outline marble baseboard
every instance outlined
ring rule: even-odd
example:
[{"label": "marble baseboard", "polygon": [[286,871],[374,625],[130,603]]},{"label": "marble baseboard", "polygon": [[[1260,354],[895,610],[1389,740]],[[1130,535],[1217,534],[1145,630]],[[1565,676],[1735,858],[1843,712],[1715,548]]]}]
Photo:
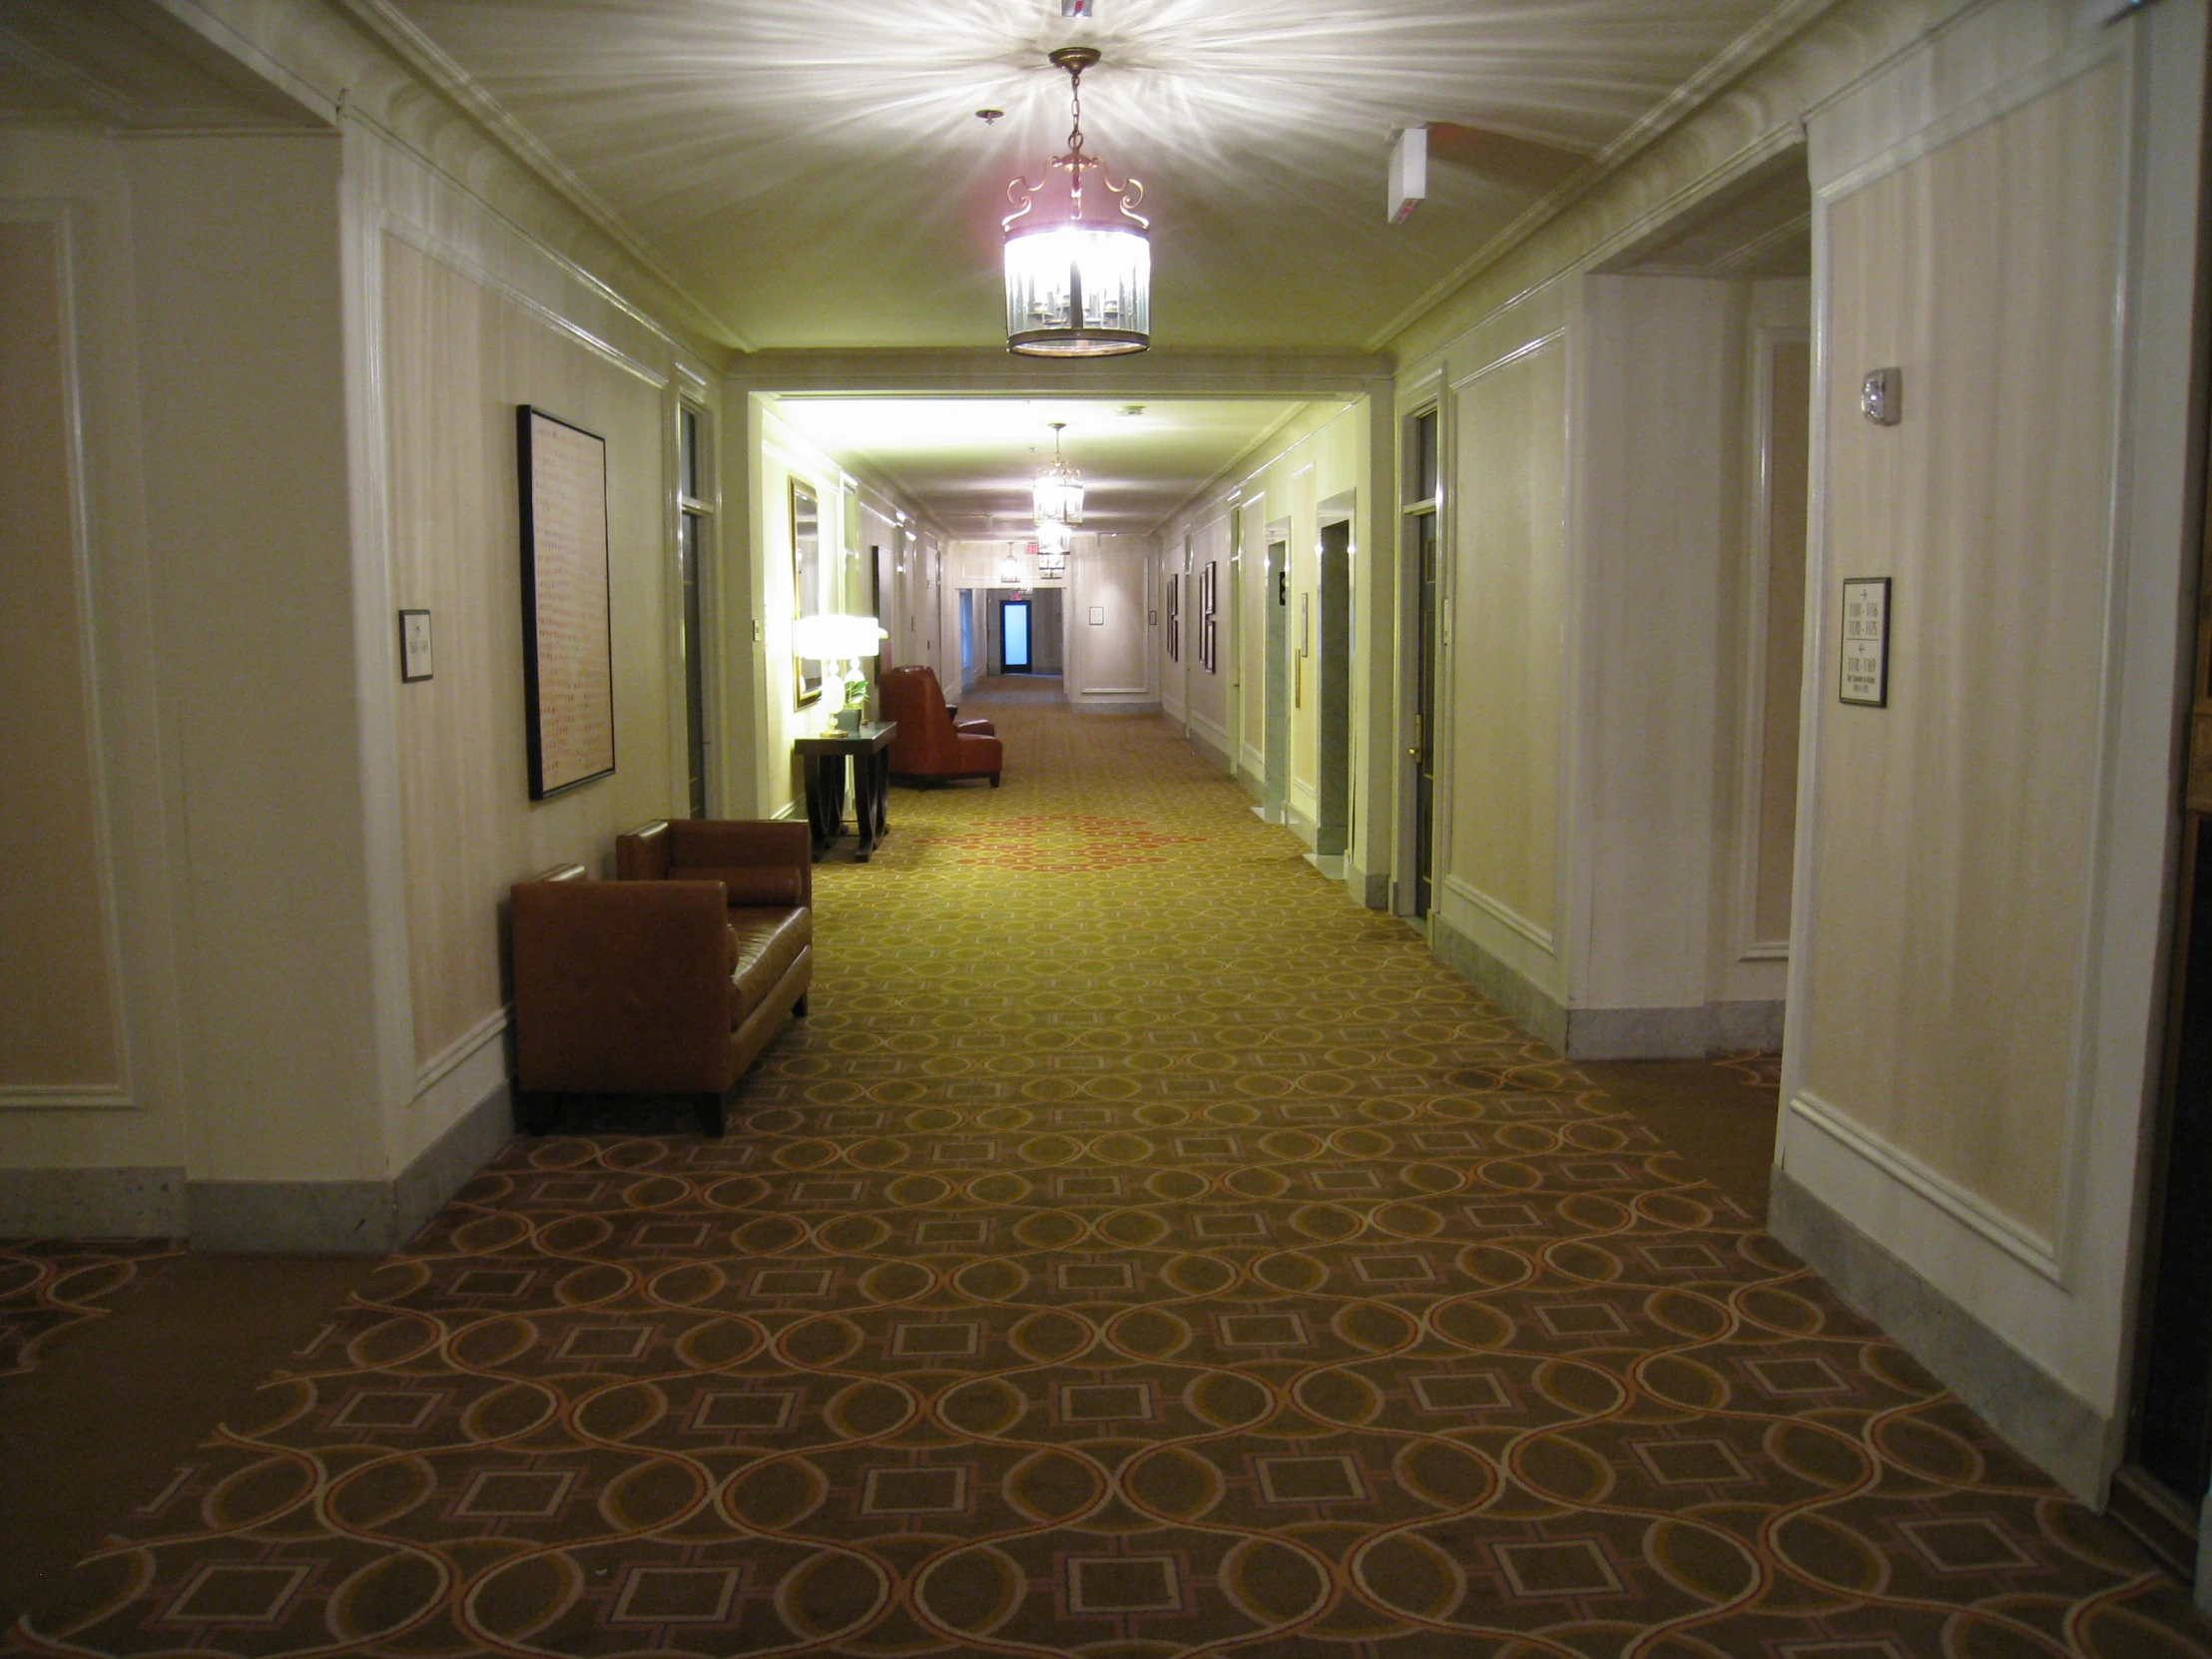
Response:
[{"label": "marble baseboard", "polygon": [[1370,871],[1352,862],[1348,856],[1345,867],[1344,878],[1348,889],[1356,899],[1369,909],[1386,911],[1389,907],[1389,876],[1387,871]]},{"label": "marble baseboard", "polygon": [[1569,1058],[1598,1060],[1699,1058],[1716,1049],[1778,1051],[1782,1043],[1785,1003],[1778,1001],[1719,1002],[1679,1008],[1575,1008],[1567,1011],[1564,1051]]},{"label": "marble baseboard", "polygon": [[1529,1035],[1563,1053],[1567,1038],[1567,1007],[1472,939],[1432,913],[1429,940],[1431,949],[1459,974],[1477,986]]},{"label": "marble baseboard", "polygon": [[1775,1051],[1782,1045],[1784,1005],[1781,1001],[1718,1002],[1683,1008],[1572,1009],[1438,916],[1433,919],[1430,946],[1453,968],[1488,994],[1528,1033],[1573,1060],[1700,1058],[1717,1049]]},{"label": "marble baseboard", "polygon": [[42,1168],[0,1170],[0,1235],[19,1238],[181,1238],[188,1233],[187,1173],[180,1167],[150,1166],[94,1169]]},{"label": "marble baseboard", "polygon": [[1233,768],[1233,760],[1231,750],[1227,744],[1216,741],[1202,725],[1190,723],[1185,734],[1186,740],[1226,773]]},{"label": "marble baseboard", "polygon": [[509,1085],[503,1079],[393,1180],[318,1182],[193,1182],[189,1189],[192,1243],[197,1249],[383,1254],[402,1245],[515,1134]]},{"label": "marble baseboard", "polygon": [[2100,1506],[2118,1447],[2119,1424],[2076,1396],[1963,1308],[1778,1168],[1772,1178],[1769,1229],[1776,1239],[1907,1350],[1989,1424],[2000,1436],[2084,1502]]}]

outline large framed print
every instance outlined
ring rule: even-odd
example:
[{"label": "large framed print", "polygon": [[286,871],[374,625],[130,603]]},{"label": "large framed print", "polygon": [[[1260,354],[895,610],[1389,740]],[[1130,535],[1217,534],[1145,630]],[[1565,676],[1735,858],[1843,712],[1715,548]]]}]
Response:
[{"label": "large framed print", "polygon": [[[791,532],[794,566],[794,619],[823,611],[823,568],[820,502],[812,487],[795,478],[791,482]],[[826,663],[816,659],[795,657],[795,707],[806,707],[822,697],[826,675]]]},{"label": "large framed print", "polygon": [[530,799],[541,800],[614,773],[615,748],[605,439],[527,405],[517,408],[527,750]]},{"label": "large framed print", "polygon": [[1179,573],[1170,573],[1167,580],[1167,606],[1166,650],[1169,661],[1180,662],[1180,595],[1181,577]]}]

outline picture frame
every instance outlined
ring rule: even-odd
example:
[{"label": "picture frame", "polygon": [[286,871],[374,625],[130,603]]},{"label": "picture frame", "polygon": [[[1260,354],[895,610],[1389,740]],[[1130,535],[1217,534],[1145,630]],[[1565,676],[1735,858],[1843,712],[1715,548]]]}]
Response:
[{"label": "picture frame", "polygon": [[605,438],[526,404],[516,406],[528,781],[530,800],[543,800],[611,775],[616,769]]},{"label": "picture frame", "polygon": [[[790,481],[791,536],[793,555],[793,618],[815,614],[821,609],[823,590],[822,530],[820,500],[812,485],[794,476]],[[794,709],[808,707],[823,696],[828,666],[821,660],[795,656]]]},{"label": "picture frame", "polygon": [[1180,609],[1181,573],[1170,573],[1167,580],[1166,603],[1166,652],[1169,662],[1180,662]]},{"label": "picture frame", "polygon": [[1201,626],[1201,658],[1203,667],[1211,674],[1218,671],[1218,659],[1216,629],[1216,619],[1210,615],[1203,619]]},{"label": "picture frame", "polygon": [[401,683],[417,683],[432,680],[434,672],[432,645],[431,612],[426,609],[401,609],[398,614]]}]

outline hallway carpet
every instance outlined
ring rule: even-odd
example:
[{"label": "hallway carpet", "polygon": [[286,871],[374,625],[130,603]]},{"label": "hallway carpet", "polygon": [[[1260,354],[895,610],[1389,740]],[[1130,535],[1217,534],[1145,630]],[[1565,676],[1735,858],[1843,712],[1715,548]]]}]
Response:
[{"label": "hallway carpet", "polygon": [[0,1240],[0,1376],[21,1374],[37,1367],[39,1350],[65,1331],[105,1316],[109,1304],[143,1280],[142,1269],[157,1269],[184,1249],[180,1242],[165,1240],[108,1239],[104,1240]]},{"label": "hallway carpet", "polygon": [[1573,1070],[1522,1038],[1397,921],[1354,906],[1160,721],[1006,705],[1006,787],[893,794],[890,840],[871,864],[822,866],[815,1017],[787,1031],[740,1093],[730,1138],[601,1134],[516,1142],[260,1392],[257,1407],[149,1489],[118,1537],[12,1635],[12,1651],[64,1654],[383,1654],[1261,1655],[1268,1659],[2142,1656],[2207,1651],[2184,1596],[2109,1525],[2063,1496]]}]

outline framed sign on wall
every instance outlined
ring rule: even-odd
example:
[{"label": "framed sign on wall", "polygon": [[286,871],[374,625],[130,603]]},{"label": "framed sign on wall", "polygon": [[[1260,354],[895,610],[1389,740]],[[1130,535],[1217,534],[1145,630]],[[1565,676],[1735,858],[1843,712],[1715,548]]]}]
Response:
[{"label": "framed sign on wall", "polygon": [[1844,580],[1839,697],[1843,704],[1886,708],[1888,689],[1887,664],[1891,585],[1891,578],[1860,578]]},{"label": "framed sign on wall", "polygon": [[614,773],[615,751],[605,439],[527,405],[517,408],[527,753],[530,799],[541,800]]}]

